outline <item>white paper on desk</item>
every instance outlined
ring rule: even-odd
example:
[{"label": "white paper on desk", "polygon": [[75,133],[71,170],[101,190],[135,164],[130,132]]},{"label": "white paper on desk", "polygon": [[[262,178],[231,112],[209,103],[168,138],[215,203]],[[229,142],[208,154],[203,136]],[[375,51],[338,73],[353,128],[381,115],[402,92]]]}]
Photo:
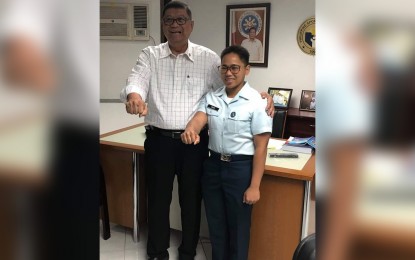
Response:
[{"label": "white paper on desk", "polygon": [[267,148],[269,149],[273,149],[280,150],[285,142],[284,140],[271,139],[270,137]]}]

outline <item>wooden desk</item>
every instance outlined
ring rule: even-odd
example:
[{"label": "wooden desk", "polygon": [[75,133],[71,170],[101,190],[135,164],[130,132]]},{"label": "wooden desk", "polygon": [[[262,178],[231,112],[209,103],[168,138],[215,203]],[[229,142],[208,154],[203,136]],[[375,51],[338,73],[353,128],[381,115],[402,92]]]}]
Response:
[{"label": "wooden desk", "polygon": [[301,170],[296,170],[278,167],[276,162],[273,167],[267,163],[261,185],[261,199],[254,205],[252,218],[251,235],[249,254],[249,260],[264,259],[278,259],[291,260],[296,247],[302,238],[307,235],[310,198],[310,186],[315,174],[315,157],[313,154]]},{"label": "wooden desk", "polygon": [[[315,157],[313,155],[305,160],[305,166],[298,170],[278,167],[278,161],[267,162],[261,185],[261,199],[253,208],[249,259],[255,260],[260,259],[279,259],[290,260],[296,247],[307,231],[307,224],[310,195],[310,184],[314,177],[315,167]],[[101,136],[101,163],[104,169],[106,179],[110,218],[112,222],[131,227],[136,215],[131,208],[136,204],[132,201],[134,185],[139,192],[137,201],[141,202],[139,207],[140,217],[145,220],[145,216],[141,216],[145,207],[145,191],[137,187],[142,185],[143,174],[139,174],[138,168],[142,168],[142,162],[134,171],[133,162],[141,162],[140,158],[144,151],[144,140],[140,136],[132,137],[136,141],[130,142],[126,136],[134,132],[143,136],[144,130],[143,124],[134,126],[118,130]],[[137,176],[136,182],[132,181],[131,176]],[[114,210],[118,210],[123,213],[115,213]]]},{"label": "wooden desk", "polygon": [[128,227],[133,228],[133,239],[136,243],[139,238],[139,222],[146,222],[147,211],[145,182],[145,178],[144,174],[138,174],[144,172],[143,166],[144,158],[143,159],[145,134],[144,123],[136,125],[104,134],[100,136],[100,162],[104,172],[106,183],[108,208],[110,221]]},{"label": "wooden desk", "polygon": [[297,108],[289,108],[287,116],[286,127],[284,135],[284,138],[289,138],[290,136],[303,137],[315,136],[315,112],[301,111]]}]

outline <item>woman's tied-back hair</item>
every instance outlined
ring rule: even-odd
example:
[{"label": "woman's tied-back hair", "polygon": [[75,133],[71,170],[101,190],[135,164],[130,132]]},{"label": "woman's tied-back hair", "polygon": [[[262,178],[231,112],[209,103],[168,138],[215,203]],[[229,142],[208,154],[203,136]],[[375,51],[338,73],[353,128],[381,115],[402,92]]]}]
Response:
[{"label": "woman's tied-back hair", "polygon": [[250,54],[249,53],[244,47],[237,45],[233,45],[224,49],[221,54],[221,60],[222,60],[224,56],[230,53],[234,53],[238,55],[240,59],[244,64],[245,66],[249,65],[249,58]]}]

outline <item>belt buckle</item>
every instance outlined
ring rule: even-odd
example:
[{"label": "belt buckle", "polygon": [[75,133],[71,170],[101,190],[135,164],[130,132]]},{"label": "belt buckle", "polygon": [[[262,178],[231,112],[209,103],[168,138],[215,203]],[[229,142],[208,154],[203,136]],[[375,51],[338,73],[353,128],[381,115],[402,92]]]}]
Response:
[{"label": "belt buckle", "polygon": [[179,139],[181,134],[181,132],[171,132],[171,138],[175,139]]},{"label": "belt buckle", "polygon": [[150,131],[151,130],[155,129],[152,127],[154,126],[149,125],[145,125],[145,129]]},{"label": "belt buckle", "polygon": [[220,159],[221,161],[230,162],[231,160],[231,155],[229,154],[221,154]]}]

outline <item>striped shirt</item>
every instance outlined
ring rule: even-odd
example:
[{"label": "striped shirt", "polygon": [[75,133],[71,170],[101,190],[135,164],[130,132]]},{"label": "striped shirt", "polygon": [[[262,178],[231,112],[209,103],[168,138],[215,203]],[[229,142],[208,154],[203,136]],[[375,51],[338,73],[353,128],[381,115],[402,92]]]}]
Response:
[{"label": "striped shirt", "polygon": [[200,101],[208,91],[218,89],[223,85],[217,68],[220,64],[220,57],[213,51],[205,47],[189,42],[187,51],[176,56],[171,51],[167,43],[163,43],[157,46],[146,47],[140,54],[131,74],[128,77],[127,84],[121,92],[120,97],[123,102],[126,102],[128,94],[134,92],[139,94],[148,105],[148,113],[144,121],[148,124],[159,128],[173,130],[183,130],[195,113]]}]

